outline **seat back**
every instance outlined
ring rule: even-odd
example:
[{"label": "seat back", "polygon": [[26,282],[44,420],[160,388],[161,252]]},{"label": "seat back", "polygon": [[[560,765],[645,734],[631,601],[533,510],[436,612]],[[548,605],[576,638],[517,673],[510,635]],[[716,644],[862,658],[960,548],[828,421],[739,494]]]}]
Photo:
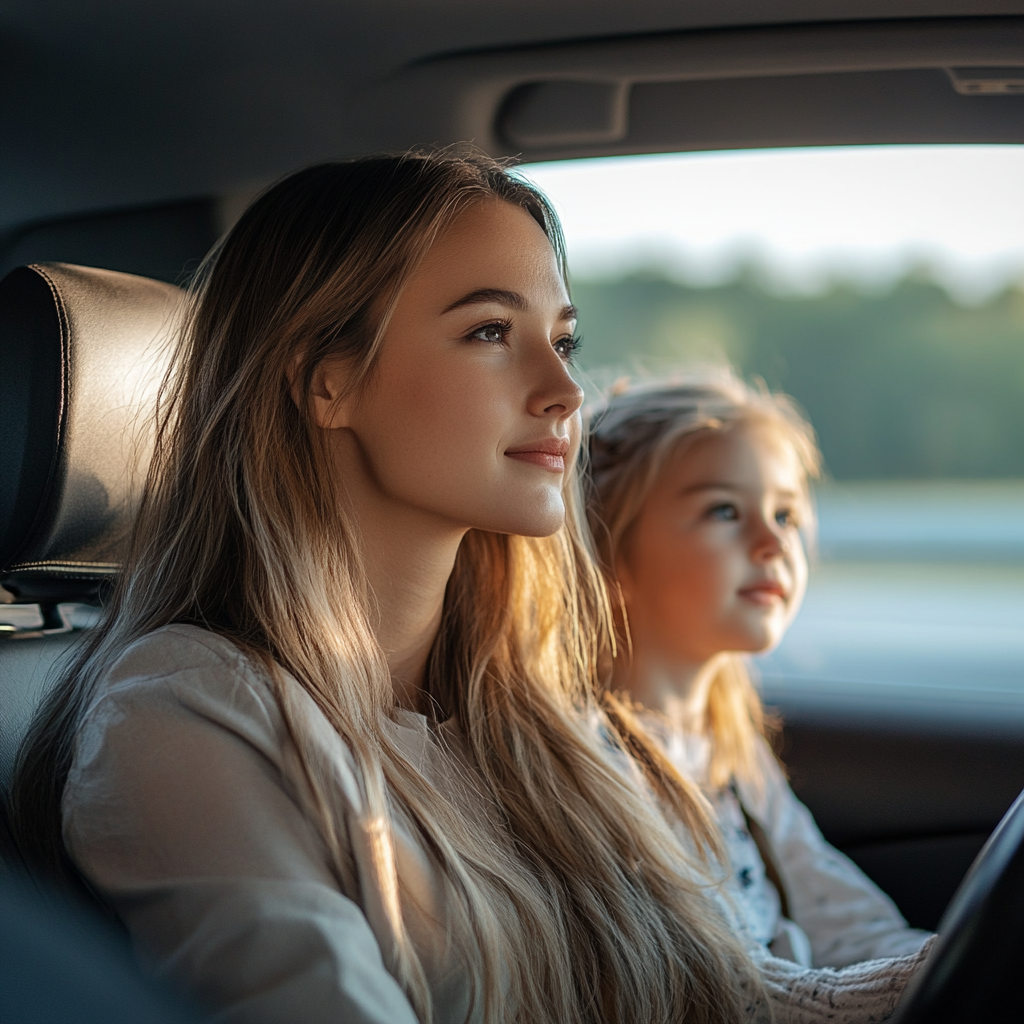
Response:
[{"label": "seat back", "polygon": [[[0,282],[0,752],[0,786],[6,791],[13,772],[15,755],[34,712],[80,636],[68,603],[97,603],[116,574],[152,450],[152,406],[167,365],[169,346],[184,292],[170,285],[126,274],[62,264],[45,264],[16,268]],[[18,629],[26,613],[36,613],[37,626]]]}]

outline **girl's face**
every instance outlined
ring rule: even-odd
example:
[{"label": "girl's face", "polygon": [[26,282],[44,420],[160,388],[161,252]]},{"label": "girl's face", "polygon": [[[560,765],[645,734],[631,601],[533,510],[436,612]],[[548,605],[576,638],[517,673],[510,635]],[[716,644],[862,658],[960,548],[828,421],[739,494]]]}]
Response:
[{"label": "girl's face", "polygon": [[527,212],[511,204],[491,199],[466,210],[438,239],[403,289],[385,336],[373,378],[362,392],[340,404],[331,426],[344,427],[349,449],[354,445],[359,458],[347,458],[343,471],[359,475],[379,515],[401,508],[423,514],[446,526],[539,536],[553,534],[564,522],[563,483],[579,446],[582,391],[569,373],[576,319],[547,236]]},{"label": "girl's face", "polygon": [[698,665],[724,651],[761,652],[777,644],[800,606],[807,582],[807,560],[798,527],[807,511],[804,475],[794,450],[768,425],[748,423],[704,437],[668,458],[638,518],[628,534],[618,570],[637,654],[664,662]]}]

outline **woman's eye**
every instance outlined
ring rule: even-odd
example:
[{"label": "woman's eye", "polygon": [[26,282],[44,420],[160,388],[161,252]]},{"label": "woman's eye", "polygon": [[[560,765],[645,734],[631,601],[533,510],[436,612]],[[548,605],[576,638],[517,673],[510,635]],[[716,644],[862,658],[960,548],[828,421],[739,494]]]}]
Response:
[{"label": "woman's eye", "polygon": [[505,340],[505,335],[509,329],[508,325],[500,323],[491,323],[478,328],[471,333],[470,337],[492,344],[503,344]]},{"label": "woman's eye", "polygon": [[795,512],[789,509],[784,509],[777,512],[775,516],[776,521],[779,526],[789,528],[799,528],[799,522]]},{"label": "woman's eye", "polygon": [[563,360],[570,361],[575,353],[578,351],[582,343],[582,338],[578,336],[569,336],[558,339],[552,346]]},{"label": "woman's eye", "polygon": [[708,510],[707,516],[713,520],[722,521],[735,521],[739,519],[739,510],[733,503],[723,503],[714,506]]}]

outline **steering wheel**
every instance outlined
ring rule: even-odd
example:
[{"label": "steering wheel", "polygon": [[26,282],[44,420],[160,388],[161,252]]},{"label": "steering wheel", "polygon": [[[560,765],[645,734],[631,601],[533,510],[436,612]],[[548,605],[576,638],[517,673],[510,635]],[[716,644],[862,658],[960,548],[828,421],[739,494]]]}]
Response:
[{"label": "steering wheel", "polygon": [[908,986],[891,1024],[962,1024],[973,1020],[989,1024],[1019,1024],[1024,1018],[1024,991],[1021,987],[1021,965],[1024,958],[1024,793],[1019,795],[977,857],[949,905],[939,925],[939,938],[925,965]]}]

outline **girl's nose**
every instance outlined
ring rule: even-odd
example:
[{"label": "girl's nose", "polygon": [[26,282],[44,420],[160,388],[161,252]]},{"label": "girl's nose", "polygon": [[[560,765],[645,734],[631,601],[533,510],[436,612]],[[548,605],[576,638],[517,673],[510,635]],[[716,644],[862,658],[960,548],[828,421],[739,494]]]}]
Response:
[{"label": "girl's nose", "polygon": [[788,541],[777,524],[772,520],[759,516],[754,521],[755,535],[753,545],[753,553],[755,561],[769,561],[784,554],[788,548]]}]

